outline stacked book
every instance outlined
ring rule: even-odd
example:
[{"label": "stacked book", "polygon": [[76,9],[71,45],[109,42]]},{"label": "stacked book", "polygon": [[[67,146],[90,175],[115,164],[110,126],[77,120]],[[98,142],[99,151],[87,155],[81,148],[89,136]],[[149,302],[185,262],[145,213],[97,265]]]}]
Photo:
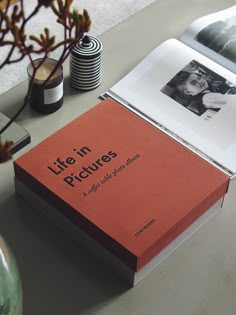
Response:
[{"label": "stacked book", "polygon": [[[1,138],[3,142],[8,141],[12,141],[13,143],[12,147],[11,148],[11,154],[15,153],[31,142],[31,138],[29,132],[18,124],[19,123],[14,122],[2,133]],[[2,113],[0,113],[0,129],[2,128],[8,123],[10,119]]]},{"label": "stacked book", "polygon": [[[192,24],[179,40],[171,39],[159,46],[126,76],[104,95],[108,98],[39,144],[14,162],[16,190],[35,206],[37,204],[42,211],[56,223],[74,235],[97,255],[134,285],[222,207],[223,200],[229,185],[236,172],[235,116],[236,68],[230,48],[233,23],[236,12],[236,6],[228,10],[203,18]],[[221,33],[219,46],[215,45],[218,38]]]},{"label": "stacked book", "polygon": [[[192,223],[209,210],[208,217],[220,208],[229,183],[229,176],[218,169],[138,116],[114,101],[107,99],[45,140],[15,161],[16,190],[31,202],[33,206],[37,205],[53,220],[72,233],[76,234],[96,252],[126,277],[131,284],[135,284],[198,226],[190,227]],[[181,235],[184,230],[185,236]],[[189,226],[189,231],[185,231]]]}]

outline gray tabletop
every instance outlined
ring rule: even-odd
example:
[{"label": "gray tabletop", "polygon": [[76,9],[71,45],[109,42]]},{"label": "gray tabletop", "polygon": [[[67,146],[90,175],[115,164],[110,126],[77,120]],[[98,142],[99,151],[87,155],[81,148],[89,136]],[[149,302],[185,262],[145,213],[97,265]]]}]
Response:
[{"label": "gray tabletop", "polygon": [[[149,314],[197,314],[236,314],[236,253],[235,248],[236,228],[236,213],[234,191],[235,182],[232,184],[223,209],[173,253],[140,283],[132,289],[95,259],[83,248],[70,239],[50,223],[39,213],[14,194],[14,176],[12,162],[0,166],[0,233],[7,239],[15,254],[19,267],[23,284],[25,315],[100,314],[134,314],[138,315]],[[32,138],[32,144],[18,153],[16,157],[55,131],[99,102],[98,96],[126,74],[151,50],[166,39],[173,37],[177,38],[193,20],[201,16],[234,5],[234,0],[191,0],[187,1],[159,0],[133,17],[100,36],[104,46],[104,56],[103,79],[101,86],[92,92],[80,93],[70,87],[68,81],[68,64],[65,65],[65,97],[63,107],[56,113],[46,116],[41,116],[27,109],[17,122],[30,131]],[[11,116],[23,98],[27,83],[25,82],[0,97],[0,111]]]}]

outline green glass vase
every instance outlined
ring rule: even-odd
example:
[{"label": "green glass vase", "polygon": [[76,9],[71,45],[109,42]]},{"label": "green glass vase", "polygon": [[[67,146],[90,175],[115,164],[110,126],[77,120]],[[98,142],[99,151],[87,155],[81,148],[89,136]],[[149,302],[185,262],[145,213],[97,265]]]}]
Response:
[{"label": "green glass vase", "polygon": [[9,247],[4,239],[0,236],[0,315],[22,315],[22,288],[18,270],[16,262],[14,257]]}]

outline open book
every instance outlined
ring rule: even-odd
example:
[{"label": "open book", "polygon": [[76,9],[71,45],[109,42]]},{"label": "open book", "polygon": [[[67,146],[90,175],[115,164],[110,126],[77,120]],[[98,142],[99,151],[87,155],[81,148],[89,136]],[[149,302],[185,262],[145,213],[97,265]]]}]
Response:
[{"label": "open book", "polygon": [[236,174],[236,36],[236,5],[228,9],[204,17],[194,22],[184,33],[179,40],[173,39],[167,40],[153,51],[128,74],[103,95],[113,98],[156,125],[164,131],[231,175]]}]

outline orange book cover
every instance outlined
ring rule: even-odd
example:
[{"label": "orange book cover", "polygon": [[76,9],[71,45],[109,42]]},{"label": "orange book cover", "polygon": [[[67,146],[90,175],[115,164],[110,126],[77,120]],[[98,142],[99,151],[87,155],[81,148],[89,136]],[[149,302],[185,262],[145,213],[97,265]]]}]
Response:
[{"label": "orange book cover", "polygon": [[15,175],[17,179],[52,205],[62,214],[91,236],[135,271],[139,270],[155,256],[227,192],[229,177],[209,163],[144,120],[112,100],[105,100],[52,135],[19,158],[14,163]]}]

